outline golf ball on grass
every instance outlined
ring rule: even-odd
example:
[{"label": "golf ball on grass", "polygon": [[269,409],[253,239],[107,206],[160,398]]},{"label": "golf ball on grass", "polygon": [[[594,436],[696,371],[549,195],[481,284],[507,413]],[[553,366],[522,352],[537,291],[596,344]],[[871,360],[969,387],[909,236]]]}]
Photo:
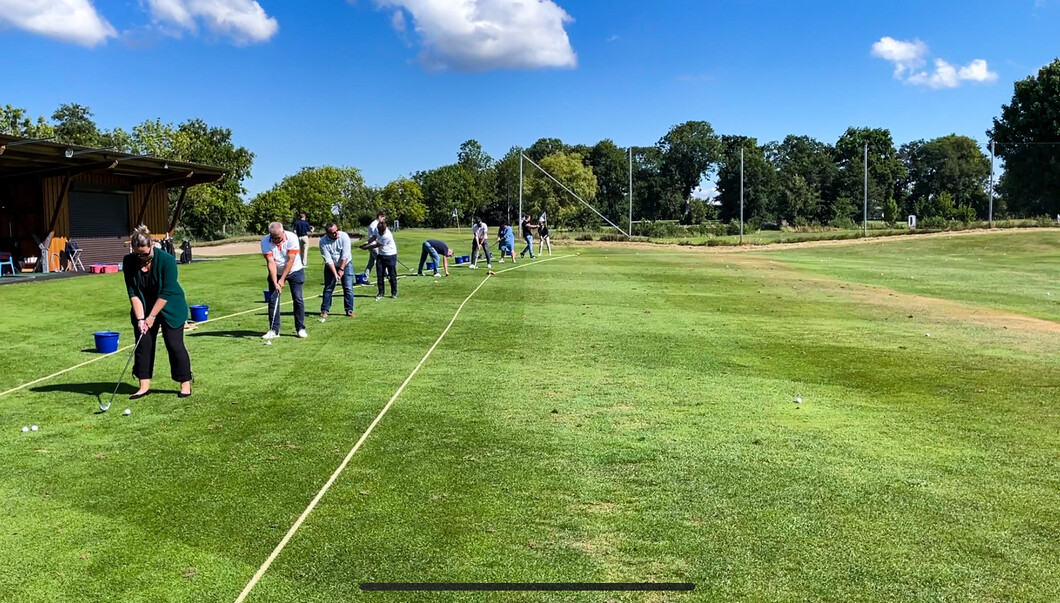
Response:
[{"label": "golf ball on grass", "polygon": [[25,433],[29,432],[29,430],[30,430],[28,426],[23,426],[22,428],[22,432]]},{"label": "golf ball on grass", "polygon": [[127,416],[131,415],[131,409],[128,408],[123,411],[123,416]]},{"label": "golf ball on grass", "polygon": [[802,401],[801,397],[796,397],[795,399],[795,403],[799,404],[799,403],[803,402]]},{"label": "golf ball on grass", "polygon": [[35,432],[39,430],[39,426],[37,425],[32,425],[30,429]]}]

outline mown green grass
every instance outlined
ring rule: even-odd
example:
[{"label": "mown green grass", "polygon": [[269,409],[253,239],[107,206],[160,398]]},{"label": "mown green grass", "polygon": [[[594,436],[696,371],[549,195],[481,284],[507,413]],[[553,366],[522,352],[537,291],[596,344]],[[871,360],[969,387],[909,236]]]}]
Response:
[{"label": "mown green grass", "polygon": [[[980,324],[964,315],[909,317],[900,305],[868,304],[853,292],[876,291],[868,266],[901,255],[886,242],[870,250],[851,245],[833,270],[811,260],[832,247],[764,256],[575,246],[555,250],[579,255],[504,272],[486,283],[253,593],[249,601],[442,600],[602,601],[606,600],[1051,601],[1060,597],[1060,362],[1060,338],[1054,332]],[[95,415],[96,394],[114,383],[125,355],[111,357],[0,399],[0,497],[0,599],[7,601],[102,600],[233,600],[445,326],[485,272],[457,269],[449,279],[403,279],[399,301],[357,298],[357,318],[309,322],[310,339],[282,338],[269,348],[261,345],[265,311],[202,325],[187,336],[196,376],[195,395],[187,401],[162,393]],[[93,329],[126,327],[127,304],[118,278],[100,276],[0,287],[4,339],[0,391],[82,361]],[[695,593],[657,596],[609,594],[387,595],[359,593],[361,581],[648,581],[694,581]],[[192,302],[208,302],[214,318],[260,305],[261,259],[249,256],[182,267],[181,280]],[[974,240],[994,281],[1055,273],[1054,240],[1024,233]],[[909,291],[894,289],[1055,319],[1017,291],[1008,302],[971,294],[974,284]],[[963,239],[919,239],[915,252],[926,267],[944,266]],[[403,262],[411,260],[419,232],[402,241]],[[1002,261],[1017,242],[1027,250],[1021,262]],[[309,295],[319,292],[318,262],[311,263]],[[43,426],[35,435],[18,432],[29,422]],[[113,411],[133,407],[127,419]]]}]

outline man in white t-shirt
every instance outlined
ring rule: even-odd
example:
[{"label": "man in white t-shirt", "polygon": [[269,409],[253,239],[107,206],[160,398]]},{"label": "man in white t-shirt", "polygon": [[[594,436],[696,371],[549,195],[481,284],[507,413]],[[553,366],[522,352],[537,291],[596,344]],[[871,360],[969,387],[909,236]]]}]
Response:
[{"label": "man in white t-shirt", "polygon": [[[386,215],[384,211],[379,211],[375,220],[370,223],[368,227],[368,238],[366,242],[359,247],[366,248],[377,240],[379,236],[379,231],[378,227],[380,220],[385,221]],[[364,273],[365,278],[367,280],[373,267],[376,263],[378,254],[375,248],[369,249],[370,256],[366,265],[366,269]]]},{"label": "man in white t-shirt", "polygon": [[376,240],[365,245],[366,249],[373,250],[378,249],[377,287],[378,291],[376,301],[383,299],[385,292],[385,278],[389,279],[391,290],[391,298],[397,299],[397,280],[396,271],[398,250],[392,233],[387,227],[386,219],[380,219],[378,226],[379,235]]},{"label": "man in white t-shirt", "polygon": [[281,222],[272,222],[269,226],[269,233],[261,240],[261,251],[265,258],[268,271],[270,329],[262,338],[271,339],[279,336],[280,328],[280,314],[277,307],[280,303],[284,287],[289,284],[294,304],[295,325],[297,336],[301,338],[307,338],[305,326],[305,309],[303,291],[305,280],[304,264],[301,259],[299,241],[294,232],[284,230]]},{"label": "man in white t-shirt", "polygon": [[492,255],[488,248],[488,230],[487,226],[482,218],[477,218],[473,228],[473,238],[471,259],[469,267],[471,269],[477,268],[477,262],[480,252],[487,258],[487,268],[492,269]]}]

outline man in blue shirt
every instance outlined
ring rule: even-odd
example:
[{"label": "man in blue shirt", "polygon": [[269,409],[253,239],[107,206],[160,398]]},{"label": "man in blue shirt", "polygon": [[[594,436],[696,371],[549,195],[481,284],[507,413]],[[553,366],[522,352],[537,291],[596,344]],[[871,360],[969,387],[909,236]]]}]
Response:
[{"label": "man in blue shirt", "polygon": [[332,304],[332,296],[337,282],[341,282],[343,293],[344,309],[347,317],[354,317],[354,295],[353,291],[354,271],[352,265],[352,249],[350,239],[347,233],[341,231],[336,223],[332,221],[325,226],[325,234],[320,240],[319,247],[324,263],[324,283],[320,313],[322,319],[327,318]]},{"label": "man in blue shirt", "polygon": [[293,229],[298,238],[300,251],[300,255],[302,260],[303,266],[306,265],[307,256],[306,256],[309,238],[309,234],[314,231],[314,227],[309,224],[307,220],[305,212],[300,212],[298,220],[293,223]]},{"label": "man in blue shirt", "polygon": [[423,266],[429,254],[434,263],[434,269],[433,276],[437,277],[439,274],[438,268],[440,263],[444,268],[445,276],[449,276],[448,262],[448,258],[453,255],[453,251],[449,248],[447,244],[439,240],[430,239],[423,242],[419,266],[418,264],[417,276],[423,276]]}]

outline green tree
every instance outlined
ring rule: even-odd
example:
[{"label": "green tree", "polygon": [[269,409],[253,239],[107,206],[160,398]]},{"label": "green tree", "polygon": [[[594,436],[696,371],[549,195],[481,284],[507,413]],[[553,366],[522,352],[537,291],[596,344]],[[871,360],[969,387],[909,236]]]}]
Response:
[{"label": "green tree", "polygon": [[[528,215],[536,215],[542,212],[547,212],[550,222],[563,226],[585,226],[599,223],[599,217],[595,215],[570,194],[540,171],[532,167],[525,175],[524,213]],[[592,203],[597,193],[598,186],[596,177],[591,168],[585,165],[581,156],[577,154],[560,152],[546,157],[540,162],[541,167],[587,203]]]},{"label": "green tree", "polygon": [[894,198],[889,198],[884,205],[884,219],[888,226],[893,228],[899,219],[900,214],[900,210],[898,205]]},{"label": "green tree", "polygon": [[554,154],[568,151],[567,147],[559,138],[541,138],[535,142],[525,150],[525,155],[535,162],[540,163],[545,157]]},{"label": "green tree", "polygon": [[626,152],[615,145],[610,139],[598,142],[590,151],[590,165],[596,177],[598,188],[596,198],[599,211],[617,224],[624,226],[629,219],[628,191],[629,185],[629,162]]},{"label": "green tree", "polygon": [[1060,214],[1060,57],[1041,68],[1037,75],[1016,82],[1011,103],[1002,106],[1001,117],[993,119],[993,128],[986,133],[995,142],[997,155],[1003,159],[1005,168],[999,187],[1010,212],[1023,216]]},{"label": "green tree", "polygon": [[[809,219],[827,220],[827,208],[834,202],[838,173],[838,168],[835,161],[833,147],[807,136],[788,135],[782,142],[766,144],[766,157],[778,172],[778,181],[783,192],[788,193],[791,186],[804,184],[809,190],[813,199],[806,200],[805,206],[817,208],[811,216],[801,211],[792,212],[780,207],[780,215],[786,219],[794,219],[796,214]],[[783,203],[792,198],[801,199],[804,191],[798,190],[781,196]],[[795,176],[801,177],[802,183],[795,180]]]},{"label": "green tree", "polygon": [[[899,157],[889,130],[884,128],[848,128],[835,145],[835,154],[839,172],[838,195],[852,200],[857,199],[859,208],[864,198],[864,147],[868,144],[868,193],[870,206],[884,204],[886,199],[900,197],[903,183],[908,178],[905,166]],[[845,206],[841,204],[839,209],[845,211]],[[832,214],[834,218],[837,214],[834,208]]]},{"label": "green tree", "polygon": [[675,219],[681,216],[681,207],[684,199],[679,189],[663,172],[662,152],[659,147],[633,147],[634,193],[634,221],[645,220]]},{"label": "green tree", "polygon": [[76,104],[63,104],[52,114],[52,119],[56,122],[55,129],[55,135],[58,142],[88,147],[101,147],[103,142],[100,130],[92,118],[93,114],[89,107]]},{"label": "green tree", "polygon": [[709,172],[721,159],[724,147],[710,124],[705,121],[688,121],[673,127],[656,143],[662,155],[661,173],[676,186],[678,192],[685,201],[684,214],[692,192]]},{"label": "green tree", "polygon": [[454,208],[465,222],[472,217],[476,210],[478,191],[474,173],[455,163],[428,171],[417,173],[414,177],[421,190],[422,200],[426,210],[425,220],[429,226],[437,228],[453,225],[452,215]]},{"label": "green tree", "polygon": [[281,222],[289,222],[292,210],[292,202],[288,194],[277,186],[269,190],[258,194],[251,201],[248,208],[247,228],[252,232],[259,233],[265,233],[269,224],[274,221]]},{"label": "green tree", "polygon": [[758,145],[755,138],[727,135],[722,137],[722,143],[724,150],[722,162],[718,172],[718,186],[721,219],[726,221],[739,220],[740,214],[740,150],[744,150],[744,221],[756,220],[761,221],[772,219],[776,216],[777,175],[775,168],[766,160],[764,147]]},{"label": "green tree", "polygon": [[416,226],[422,224],[427,217],[427,208],[424,203],[422,190],[417,182],[408,178],[400,178],[389,183],[379,191],[377,202],[380,208],[386,212],[389,220],[400,220],[404,226]]},{"label": "green tree", "polygon": [[0,108],[0,133],[15,136],[29,138],[49,138],[55,135],[54,129],[43,116],[38,116],[35,120],[31,118],[25,109],[14,107],[9,104]]},{"label": "green tree", "polygon": [[985,216],[987,212],[988,198],[986,188],[990,172],[990,161],[974,140],[968,137],[952,134],[926,142],[920,139],[903,145],[899,154],[907,169],[907,176],[904,181],[903,192],[913,199],[936,197],[944,192],[951,193],[957,206],[972,208],[975,213]]}]

